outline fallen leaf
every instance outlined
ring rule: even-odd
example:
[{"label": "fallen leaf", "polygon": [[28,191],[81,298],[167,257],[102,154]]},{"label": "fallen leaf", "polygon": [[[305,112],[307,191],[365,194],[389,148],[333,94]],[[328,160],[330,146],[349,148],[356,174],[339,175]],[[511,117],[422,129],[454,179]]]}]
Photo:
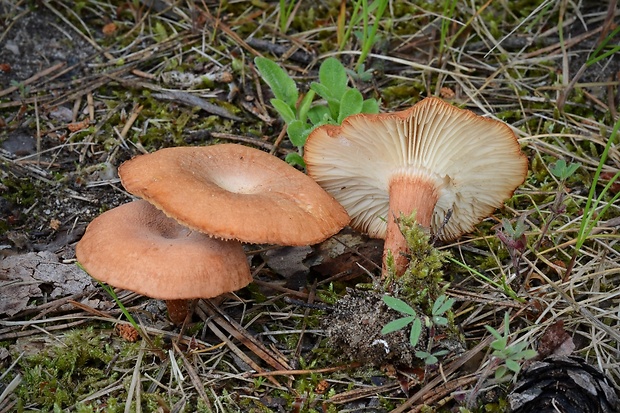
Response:
[{"label": "fallen leaf", "polygon": [[571,336],[564,328],[563,320],[558,320],[547,328],[539,341],[537,348],[538,354],[537,359],[543,359],[552,354],[560,356],[566,356],[571,354],[575,347]]},{"label": "fallen leaf", "polygon": [[9,256],[0,261],[0,314],[12,316],[28,308],[28,303],[33,299],[45,296],[54,299],[83,292],[96,290],[92,278],[74,264],[62,264],[54,253],[48,251],[36,252],[19,255]]}]

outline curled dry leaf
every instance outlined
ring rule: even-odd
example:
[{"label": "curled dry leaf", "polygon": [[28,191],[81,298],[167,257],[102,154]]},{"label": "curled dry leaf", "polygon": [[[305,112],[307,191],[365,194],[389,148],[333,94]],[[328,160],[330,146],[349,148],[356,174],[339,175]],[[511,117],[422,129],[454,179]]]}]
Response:
[{"label": "curled dry leaf", "polygon": [[548,356],[551,355],[565,356],[570,354],[575,348],[571,335],[564,329],[564,324],[563,320],[559,320],[546,329],[543,335],[540,339],[537,349],[538,355],[538,359],[543,359]]}]

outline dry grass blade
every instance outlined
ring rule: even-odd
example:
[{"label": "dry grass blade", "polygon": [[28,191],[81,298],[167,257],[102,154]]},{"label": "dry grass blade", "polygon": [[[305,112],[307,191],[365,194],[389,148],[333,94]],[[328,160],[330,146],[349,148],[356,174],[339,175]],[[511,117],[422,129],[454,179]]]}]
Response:
[{"label": "dry grass blade", "polygon": [[176,352],[179,356],[183,362],[184,366],[190,377],[192,383],[197,390],[200,396],[206,405],[207,407],[207,411],[211,412],[212,411],[210,402],[202,382],[200,378],[192,366],[182,352],[174,342],[173,345]]},{"label": "dry grass blade", "polygon": [[125,406],[125,413],[129,413],[131,411],[132,401],[135,397],[136,413],[141,412],[141,407],[142,403],[141,398],[141,365],[145,350],[146,341],[143,341],[138,354],[135,366],[133,370],[132,378],[128,392],[128,397],[127,402]]}]

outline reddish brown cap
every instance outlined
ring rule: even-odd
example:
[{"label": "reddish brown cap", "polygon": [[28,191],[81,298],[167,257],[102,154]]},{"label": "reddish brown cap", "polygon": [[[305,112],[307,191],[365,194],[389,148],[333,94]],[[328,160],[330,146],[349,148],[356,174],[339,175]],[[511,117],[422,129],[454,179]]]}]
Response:
[{"label": "reddish brown cap", "polygon": [[320,242],[336,233],[350,221],[345,209],[309,177],[276,157],[256,149],[234,144],[220,144],[206,147],[179,147],[163,149],[150,154],[139,156],[120,165],[119,172],[123,185],[130,193],[147,200],[168,215],[187,227],[224,239],[236,239],[244,242],[286,245],[307,245]]},{"label": "reddish brown cap", "polygon": [[154,298],[171,300],[213,297],[243,288],[252,281],[248,263],[240,242],[214,239],[204,234],[187,229],[144,200],[138,200],[118,207],[103,213],[92,221],[76,247],[76,255],[79,262],[92,277],[113,286],[130,290]]}]

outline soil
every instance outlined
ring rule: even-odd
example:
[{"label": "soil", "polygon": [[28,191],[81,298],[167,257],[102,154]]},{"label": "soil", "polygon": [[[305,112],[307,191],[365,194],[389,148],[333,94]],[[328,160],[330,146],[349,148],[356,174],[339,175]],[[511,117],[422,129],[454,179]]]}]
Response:
[{"label": "soil", "polygon": [[[14,85],[18,89],[9,95],[12,100],[0,114],[0,212],[0,250],[3,255],[36,251],[53,251],[63,259],[74,258],[72,244],[80,238],[87,224],[102,211],[128,201],[130,197],[119,188],[115,167],[103,168],[100,159],[85,156],[81,146],[71,145],[68,124],[86,117],[80,107],[74,108],[71,101],[51,106],[43,103],[38,106],[38,113],[25,112],[26,108],[18,102],[29,97],[29,93],[46,87],[59,89],[68,87],[73,79],[85,77],[92,71],[87,66],[98,58],[93,47],[47,9],[34,7],[23,12],[24,16],[1,22],[6,30],[0,38],[0,89],[5,90]],[[56,71],[51,82],[45,77],[28,85],[23,84],[28,79],[57,64],[69,69],[59,75]],[[10,2],[3,2],[0,7],[1,16],[9,16]]]},{"label": "soil", "polygon": [[409,332],[408,328],[384,335],[380,333],[381,327],[396,319],[405,316],[389,308],[382,302],[382,294],[370,291],[351,290],[335,304],[334,310],[323,319],[323,325],[329,339],[330,347],[336,349],[336,354],[340,354],[346,359],[356,360],[362,363],[379,367],[388,364],[397,364],[403,366],[413,366],[415,358],[415,350],[425,349],[427,341],[425,331],[421,335],[419,344],[417,348],[412,347],[409,341]]}]

